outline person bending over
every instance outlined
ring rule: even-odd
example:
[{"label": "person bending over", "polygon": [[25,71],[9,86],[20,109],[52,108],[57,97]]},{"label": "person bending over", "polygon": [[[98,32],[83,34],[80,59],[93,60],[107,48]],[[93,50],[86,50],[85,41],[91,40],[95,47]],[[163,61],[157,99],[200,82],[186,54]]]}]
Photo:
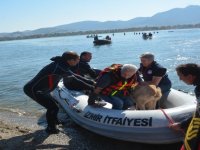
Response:
[{"label": "person bending over", "polygon": [[175,123],[170,126],[172,128],[176,130],[180,130],[182,129],[187,130],[185,135],[183,147],[182,145],[181,150],[200,150],[200,66],[196,64],[192,63],[187,63],[189,64],[182,64],[176,67],[177,75],[178,75],[180,80],[189,85],[193,85],[195,86],[195,90],[194,91],[196,96],[197,102],[197,106],[196,111],[193,116],[193,117],[188,118],[179,123]]},{"label": "person bending over", "polygon": [[80,76],[75,74],[71,71],[70,72],[70,67],[74,66],[79,62],[79,58],[78,54],[72,51],[66,51],[68,52],[64,52],[62,56],[57,56],[50,59],[54,62],[52,62],[39,71],[39,73],[31,80],[24,86],[24,91],[26,95],[27,95],[35,101],[47,109],[46,115],[47,121],[48,127],[47,125],[46,131],[47,133],[52,134],[59,133],[59,131],[56,127],[57,122],[58,124],[57,114],[59,109],[50,93],[52,91],[56,88],[60,80],[63,78],[65,86],[66,85],[75,85],[81,89],[93,90],[94,86],[92,84],[95,82],[87,80]]},{"label": "person bending over", "polygon": [[137,67],[131,64],[125,64],[123,65],[119,64],[115,64],[105,69],[100,73],[100,74],[95,87],[94,92],[90,94],[88,101],[89,106],[90,105],[95,105],[95,100],[98,99],[98,95],[99,96],[104,100],[112,104],[112,108],[121,110],[122,109],[126,109],[132,106],[133,102],[129,99],[129,90],[134,86],[138,84],[138,81],[141,81],[139,76],[137,72]]}]

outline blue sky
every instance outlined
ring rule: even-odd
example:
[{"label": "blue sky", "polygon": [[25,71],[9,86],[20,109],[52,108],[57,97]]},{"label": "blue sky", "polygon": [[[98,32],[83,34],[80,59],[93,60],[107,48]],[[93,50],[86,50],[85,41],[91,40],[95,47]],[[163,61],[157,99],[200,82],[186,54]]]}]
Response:
[{"label": "blue sky", "polygon": [[56,26],[70,23],[75,22],[87,20],[103,21],[114,20],[128,20],[137,17],[146,17],[151,16],[159,12],[162,12],[174,8],[182,8],[191,5],[200,5],[200,0],[136,0],[75,0],[0,0],[0,32],[11,32],[18,31],[31,30],[39,28]]}]

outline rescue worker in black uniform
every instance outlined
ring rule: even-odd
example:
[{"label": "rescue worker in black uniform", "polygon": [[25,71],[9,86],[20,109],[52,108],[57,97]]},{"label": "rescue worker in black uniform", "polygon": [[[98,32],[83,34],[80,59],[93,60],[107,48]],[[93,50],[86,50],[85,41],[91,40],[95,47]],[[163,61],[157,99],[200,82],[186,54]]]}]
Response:
[{"label": "rescue worker in black uniform", "polygon": [[100,72],[101,70],[91,68],[89,64],[89,63],[92,58],[92,53],[88,52],[89,51],[85,51],[81,53],[80,56],[80,60],[78,64],[74,67],[72,69],[73,72],[82,76],[89,75],[91,78],[96,79],[96,78]]},{"label": "rescue worker in black uniform", "polygon": [[46,129],[46,132],[50,134],[55,134],[59,132],[59,130],[55,127],[58,122],[57,118],[57,114],[59,109],[50,93],[52,91],[56,88],[60,80],[63,78],[64,85],[68,86],[72,85],[76,85],[79,89],[93,90],[94,86],[93,87],[94,82],[75,74],[71,71],[70,72],[70,67],[75,66],[79,61],[79,57],[77,53],[70,51],[66,51],[68,52],[64,52],[62,56],[58,56],[51,58],[53,62],[44,67],[35,77],[24,86],[24,90],[25,94],[47,109],[46,116],[48,125]]},{"label": "rescue worker in black uniform", "polygon": [[155,61],[154,60],[154,55],[148,52],[146,52],[140,56],[141,62],[140,66],[139,71],[142,75],[144,80],[146,83],[155,85],[161,88],[161,90],[162,94],[169,93],[170,89],[172,85],[170,79],[168,77],[167,73],[167,69],[162,66]]},{"label": "rescue worker in black uniform", "polygon": [[172,128],[176,130],[180,130],[182,129],[187,130],[185,136],[184,143],[181,149],[182,150],[200,150],[200,66],[196,64],[190,63],[186,64],[182,64],[176,67],[177,75],[178,75],[180,80],[181,80],[187,84],[196,86],[194,91],[197,99],[197,106],[196,111],[193,116],[193,117],[188,118],[179,123],[175,123],[170,126]]}]

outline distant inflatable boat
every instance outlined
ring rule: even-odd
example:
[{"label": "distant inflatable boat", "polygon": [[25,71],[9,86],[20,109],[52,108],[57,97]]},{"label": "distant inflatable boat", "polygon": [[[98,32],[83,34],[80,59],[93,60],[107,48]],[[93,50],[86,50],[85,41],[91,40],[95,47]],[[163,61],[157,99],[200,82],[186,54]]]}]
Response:
[{"label": "distant inflatable boat", "polygon": [[192,115],[196,108],[196,102],[195,97],[190,95],[183,92],[172,89],[169,94],[164,101],[164,105],[167,109],[159,110],[161,109],[155,110],[113,110],[111,104],[107,103],[107,105],[101,108],[96,108],[87,105],[88,96],[82,92],[78,91],[71,91],[65,88],[61,81],[58,86],[51,94],[61,106],[76,123],[84,128],[101,135],[112,138],[127,141],[131,141],[135,142],[157,144],[172,143],[180,141],[183,139],[183,133],[174,131],[168,127],[171,121],[178,122]]},{"label": "distant inflatable boat", "polygon": [[142,34],[142,36],[144,40],[148,39],[152,39],[153,35],[151,32],[149,34],[145,33]]},{"label": "distant inflatable boat", "polygon": [[111,40],[103,39],[97,39],[99,40],[95,40],[93,41],[94,45],[100,45],[111,44]]}]

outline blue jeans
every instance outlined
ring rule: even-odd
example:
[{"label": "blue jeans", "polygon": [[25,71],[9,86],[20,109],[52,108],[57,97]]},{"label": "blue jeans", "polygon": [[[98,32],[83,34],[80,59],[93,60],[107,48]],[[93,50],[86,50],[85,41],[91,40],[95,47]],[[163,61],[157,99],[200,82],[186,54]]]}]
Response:
[{"label": "blue jeans", "polygon": [[168,93],[170,90],[172,86],[172,84],[170,80],[169,79],[164,81],[163,81],[157,86],[160,87],[162,94]]},{"label": "blue jeans", "polygon": [[100,97],[107,102],[111,103],[112,105],[112,109],[116,109],[120,110],[129,108],[129,107],[133,106],[133,104],[132,100],[127,97],[123,97],[109,96],[101,95]]}]

